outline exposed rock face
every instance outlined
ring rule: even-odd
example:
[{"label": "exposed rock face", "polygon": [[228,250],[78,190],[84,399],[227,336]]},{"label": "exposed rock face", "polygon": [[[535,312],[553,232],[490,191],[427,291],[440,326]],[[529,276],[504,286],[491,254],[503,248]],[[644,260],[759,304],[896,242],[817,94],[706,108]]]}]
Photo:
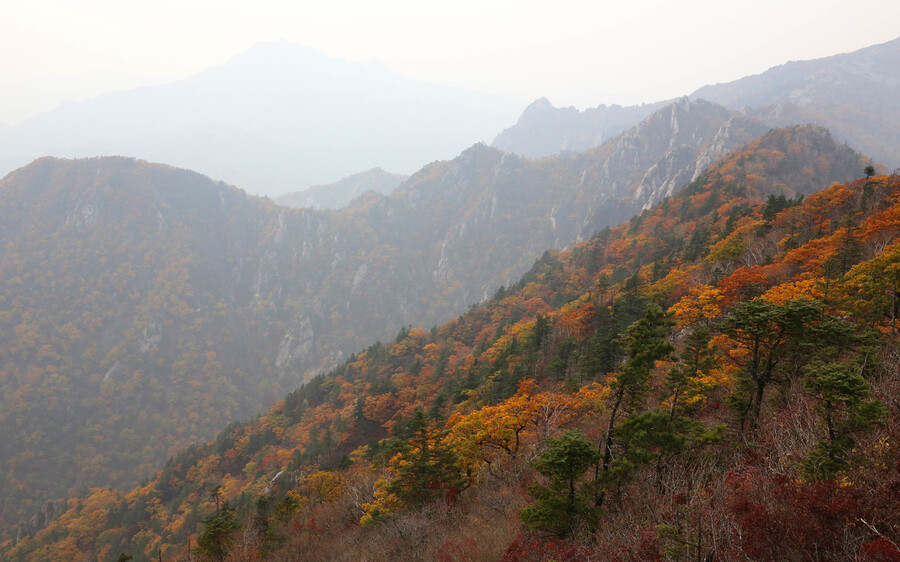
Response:
[{"label": "exposed rock face", "polygon": [[314,337],[315,334],[309,318],[300,318],[298,322],[291,325],[285,333],[279,346],[275,362],[277,368],[284,370],[295,364],[304,362],[313,347]]},{"label": "exposed rock face", "polygon": [[139,350],[142,355],[158,349],[161,342],[162,341],[163,331],[162,325],[158,322],[150,322],[144,329],[139,344]]},{"label": "exposed rock face", "polygon": [[99,217],[99,210],[97,206],[91,203],[84,203],[78,202],[66,218],[65,225],[75,225],[73,226],[90,225],[96,223]]},{"label": "exposed rock face", "polygon": [[698,157],[695,152],[684,146],[679,146],[666,151],[662,158],[652,166],[642,178],[635,192],[634,196],[637,201],[643,201],[642,209],[648,209],[666,197],[671,196],[676,189],[695,179],[696,166]]},{"label": "exposed rock face", "polygon": [[681,99],[661,109],[635,127],[613,141],[609,155],[589,168],[584,181],[609,185],[606,196],[612,196],[628,204],[627,208],[633,212],[650,207],[696,177],[705,166],[704,162],[711,162],[766,131],[767,127],[760,122],[702,100],[693,102],[686,98]]},{"label": "exposed rock face", "polygon": [[29,520],[27,524],[19,527],[16,534],[16,544],[26,537],[32,536],[39,531],[47,527],[50,522],[58,515],[59,503],[55,501],[47,501],[42,504],[40,508]]},{"label": "exposed rock face", "polygon": [[121,362],[117,360],[112,365],[106,372],[102,380],[103,384],[104,383],[114,380],[115,376],[120,373],[123,368],[123,366]]}]

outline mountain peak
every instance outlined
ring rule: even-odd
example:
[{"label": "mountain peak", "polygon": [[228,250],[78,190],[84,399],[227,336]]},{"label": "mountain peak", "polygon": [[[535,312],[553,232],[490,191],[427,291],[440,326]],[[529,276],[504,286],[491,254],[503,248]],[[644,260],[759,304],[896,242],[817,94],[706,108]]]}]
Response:
[{"label": "mountain peak", "polygon": [[462,152],[460,156],[465,156],[478,154],[492,152],[501,152],[495,148],[490,146],[483,142],[477,142]]},{"label": "mountain peak", "polygon": [[231,58],[226,64],[233,61],[269,64],[292,61],[296,62],[316,60],[344,60],[331,57],[323,52],[311,47],[281,39],[276,41],[262,41],[254,43],[249,49]]},{"label": "mountain peak", "polygon": [[465,150],[456,158],[452,161],[463,166],[475,165],[479,162],[495,162],[502,158],[503,151],[495,147],[489,145],[483,142],[478,142]]},{"label": "mountain peak", "polygon": [[254,192],[274,195],[332,181],[377,165],[408,174],[429,161],[450,159],[475,140],[489,138],[516,118],[515,109],[495,96],[424,83],[386,70],[383,66],[347,61],[291,42],[277,41],[258,44],[220,65],[174,83],[111,94],[53,110],[0,136],[0,175],[24,165],[39,156],[83,157],[101,154],[123,154],[192,169]]},{"label": "mountain peak", "polygon": [[527,106],[523,112],[523,118],[527,115],[532,115],[536,113],[544,112],[551,110],[556,109],[550,101],[545,97],[541,97]]}]

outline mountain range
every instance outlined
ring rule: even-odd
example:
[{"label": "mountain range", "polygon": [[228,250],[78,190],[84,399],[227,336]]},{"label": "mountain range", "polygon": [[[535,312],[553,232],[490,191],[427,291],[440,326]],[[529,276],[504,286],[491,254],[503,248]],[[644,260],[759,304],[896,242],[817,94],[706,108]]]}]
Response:
[{"label": "mountain range", "polygon": [[[861,159],[815,126],[771,130],[705,168],[694,181],[653,207],[562,252],[546,251],[521,278],[442,327],[401,329],[392,343],[375,343],[294,391],[257,419],[227,425],[216,438],[181,450],[154,476],[128,491],[100,486],[42,506],[33,526],[1,545],[9,560],[136,557],[139,561],[158,558],[355,560],[428,559],[589,560],[801,559],[812,549],[825,559],[890,559],[895,553],[900,457],[894,443],[900,411],[896,398],[896,302],[900,179],[895,176],[867,177],[800,198],[809,185],[820,185],[844,159],[860,174]],[[438,168],[460,185],[496,176],[501,153],[480,145]],[[199,407],[222,401],[217,388],[230,382],[216,375],[209,349],[198,348],[206,363],[177,392],[195,389],[190,414],[209,415]],[[178,381],[154,383],[132,368],[94,383],[123,407],[130,388],[162,393]],[[201,319],[205,295],[198,293],[185,312],[195,317],[181,329],[187,344],[210,337],[205,346],[217,345]],[[421,204],[436,200],[418,173],[392,197]],[[85,167],[96,162],[40,162],[20,174]],[[75,212],[77,226],[103,226],[103,214]],[[64,371],[35,374],[25,374],[61,387]],[[693,113],[728,110],[682,101]],[[125,176],[134,177],[139,163],[118,161]],[[296,223],[285,219],[280,237],[286,244]],[[222,194],[220,211],[234,207],[236,194]],[[143,174],[187,174],[151,166]],[[701,130],[678,118],[680,132]],[[200,268],[201,262],[179,261],[177,268]],[[113,287],[128,287],[128,279],[110,278]],[[109,197],[122,190],[108,177]],[[489,218],[475,213],[467,229]],[[122,433],[127,419],[108,420]],[[213,308],[228,315],[228,298]],[[215,326],[235,328],[224,315]],[[45,402],[65,404],[61,397],[47,395]],[[419,188],[424,198],[409,201]]]},{"label": "mountain range", "polygon": [[[900,82],[900,39],[851,52],[810,61],[795,61],[729,83],[704,86],[689,95],[692,100],[704,99],[756,117],[772,127],[809,123],[827,127],[839,139],[891,168],[900,166],[900,102],[895,94]],[[581,150],[598,145],[609,137],[609,131],[618,132],[634,125],[659,104],[624,107],[600,106],[579,112],[573,108],[556,108],[543,98],[529,106],[514,126],[505,130],[494,139],[493,145],[506,151],[533,157],[551,155],[563,150]]]},{"label": "mountain range", "polygon": [[222,64],[175,83],[108,94],[86,102],[66,104],[0,132],[0,176],[41,156],[88,157],[99,155],[123,155],[185,167],[241,187],[253,193],[276,195],[330,182],[378,166],[409,173],[434,160],[450,158],[477,140],[488,139],[514,119],[516,110],[508,101],[477,93],[421,83],[393,73],[378,63],[361,64],[330,57],[313,49],[282,41],[260,44]]},{"label": "mountain range", "polygon": [[747,112],[777,126],[789,123],[814,123],[829,128],[836,137],[891,168],[900,167],[900,133],[895,126],[900,120],[900,101],[895,93],[900,84],[900,38],[889,42],[847,53],[810,61],[796,61],[772,68],[759,75],[746,77],[729,83],[705,86],[690,95],[693,99],[702,98],[736,109],[747,108]]},{"label": "mountain range", "polygon": [[[554,107],[544,98],[530,104],[512,127],[507,127],[516,115],[508,102],[471,92],[436,87],[397,76],[376,63],[364,65],[331,58],[317,51],[285,42],[261,43],[221,65],[176,83],[109,94],[87,102],[67,104],[13,127],[0,127],[0,175],[41,156],[79,157],[119,154],[192,169],[255,193],[273,196],[320,186],[377,166],[408,174],[433,160],[450,158],[479,139],[487,140],[506,127],[491,143],[502,151],[538,158],[564,151],[580,152],[599,145],[635,125],[672,100],[627,107],[602,105],[582,111]],[[900,39],[851,53],[810,61],[792,62],[731,83],[704,86],[689,96],[693,99],[706,99],[758,118],[770,127],[810,123],[826,126],[841,140],[892,168],[900,164],[900,134],[895,130],[900,110],[892,92],[900,81]]]},{"label": "mountain range", "polygon": [[[683,99],[658,111],[632,130],[589,152],[536,161],[520,158],[479,143],[452,160],[427,165],[388,196],[369,193],[341,211],[290,210],[188,171],[121,158],[75,160],[42,159],[7,176],[0,184],[0,212],[6,218],[0,228],[0,295],[9,305],[3,314],[3,369],[0,424],[5,435],[3,493],[17,501],[4,503],[3,520],[21,519],[44,500],[87,486],[131,484],[179,448],[206,438],[228,421],[257,413],[292,387],[327,369],[375,339],[388,340],[403,326],[439,324],[517,280],[547,248],[568,246],[622,221],[700,175],[706,164],[758,136],[764,126],[712,103]],[[859,174],[861,157],[815,128],[786,133],[773,156],[793,178],[769,185],[766,191],[792,196]],[[813,165],[817,157],[829,161],[829,166]]]},{"label": "mountain range", "polygon": [[[230,502],[269,490],[282,470],[299,482],[309,462],[336,466],[359,445],[378,448],[381,438],[408,439],[402,429],[417,408],[433,410],[434,418],[496,404],[514,394],[527,366],[548,386],[552,380],[576,387],[592,378],[574,358],[605,352],[586,348],[605,307],[613,314],[619,298],[670,304],[699,285],[718,286],[733,304],[750,298],[765,286],[810,296],[860,263],[889,248],[897,227],[886,195],[893,177],[869,183],[869,159],[842,142],[856,125],[844,109],[856,103],[852,86],[825,94],[828,75],[890,84],[895,42],[833,62],[795,63],[734,88],[710,87],[731,108],[694,96],[632,108],[604,107],[584,112],[557,110],[541,99],[496,139],[542,158],[529,158],[478,142],[451,159],[434,161],[405,178],[376,169],[273,202],[193,171],[126,157],[41,158],[0,179],[0,447],[0,526],[25,542],[62,512],[71,520],[82,508],[55,498],[91,498],[106,511],[78,532],[46,531],[72,539],[60,553],[116,558],[109,528],[102,546],[91,535],[100,519],[146,532],[117,546],[178,550],[197,538],[203,488],[221,479]],[[441,123],[419,118],[412,102],[397,110],[417,127],[411,135],[449,143],[469,135],[470,110],[491,112],[493,101],[411,83],[372,66],[351,65],[291,45],[265,45],[183,83],[121,94],[58,110],[15,129],[0,142],[12,154],[58,130],[62,141],[96,150],[109,131],[127,132],[136,147],[158,144],[178,164],[180,141],[263,184],[293,190],[305,163],[348,165],[333,178],[377,164],[410,171],[433,158],[396,144],[362,147],[372,161],[401,153],[408,163],[359,161],[330,150],[327,140],[342,143],[333,115],[315,109],[336,100],[355,127],[370,122],[354,116],[340,90],[363,74],[372,88],[358,111],[393,116],[370,127],[374,138],[388,128],[404,129],[386,105],[424,96],[445,109],[456,124],[440,135],[430,135]],[[270,138],[295,105],[306,111],[293,125],[323,117],[317,139],[260,150],[246,130]],[[517,338],[504,335],[511,326],[530,334],[542,314],[553,318],[554,343],[514,360]],[[770,127],[793,121],[798,110],[830,116],[846,129],[840,137],[816,125]],[[613,349],[639,315],[633,306],[609,329],[604,345]],[[90,490],[131,487],[143,479],[145,488],[111,506]],[[802,198],[865,174],[866,180],[831,190],[799,209]],[[140,109],[168,98],[171,120]],[[891,111],[893,101],[883,96],[857,112]],[[231,130],[215,116],[223,109],[244,119]],[[807,92],[782,103],[767,90],[800,91]],[[890,149],[890,122],[871,136]],[[268,409],[277,404],[258,424],[232,423]],[[220,101],[197,113],[198,103],[221,92]],[[182,519],[165,521],[169,536],[156,527],[173,512]],[[169,472],[151,476],[173,454]],[[273,165],[248,157],[259,149]],[[577,318],[598,314],[588,329]],[[248,86],[228,89],[236,75]],[[441,396],[409,398],[432,389]],[[890,329],[882,317],[865,321]],[[741,95],[763,104],[747,108]],[[368,495],[376,480],[366,471]],[[709,400],[724,409],[723,394]],[[151,505],[162,509],[150,524]]]}]

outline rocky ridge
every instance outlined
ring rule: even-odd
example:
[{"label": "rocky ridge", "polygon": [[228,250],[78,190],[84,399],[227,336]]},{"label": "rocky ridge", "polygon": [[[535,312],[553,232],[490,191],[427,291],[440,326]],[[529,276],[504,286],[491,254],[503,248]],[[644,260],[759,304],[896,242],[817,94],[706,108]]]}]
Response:
[{"label": "rocky ridge", "polygon": [[[896,94],[900,81],[900,39],[852,52],[814,60],[789,62],[761,73],[728,83],[703,86],[688,96],[694,101],[707,100],[760,120],[770,127],[812,124],[827,127],[838,139],[892,168],[900,165],[900,98]],[[622,132],[669,102],[624,107],[603,105],[578,112],[575,108],[555,108],[543,97],[527,107],[515,125],[503,131],[493,142],[496,147],[532,158],[554,155],[562,151],[584,151],[610,139],[610,133]]]}]

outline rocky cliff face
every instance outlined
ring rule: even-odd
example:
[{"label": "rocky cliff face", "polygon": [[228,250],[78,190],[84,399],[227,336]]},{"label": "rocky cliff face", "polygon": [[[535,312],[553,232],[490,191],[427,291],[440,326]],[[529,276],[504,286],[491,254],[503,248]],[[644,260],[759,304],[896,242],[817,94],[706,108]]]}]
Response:
[{"label": "rocky cliff face", "polygon": [[32,536],[39,531],[47,527],[52,520],[56,517],[59,511],[59,502],[50,500],[43,503],[36,513],[25,524],[18,527],[15,542],[17,544],[27,537]]},{"label": "rocky cliff face", "polygon": [[[187,171],[117,157],[72,161],[42,159],[0,181],[0,377],[0,457],[9,460],[0,467],[1,520],[22,520],[48,497],[58,497],[80,486],[124,485],[155,469],[174,450],[211,436],[230,420],[255,414],[298,384],[376,339],[392,338],[401,326],[439,324],[523,274],[548,247],[567,247],[665,197],[719,154],[756,135],[761,125],[712,104],[684,99],[655,113],[636,128],[590,151],[533,161],[479,143],[453,159],[424,167],[388,196],[369,193],[341,211],[290,210]],[[811,186],[858,173],[859,161],[832,166],[827,177],[811,164]],[[832,157],[836,143],[823,141],[798,152],[794,166]]]},{"label": "rocky cliff face", "polygon": [[[758,121],[743,117],[720,106],[702,101],[694,102],[683,98],[659,110],[632,129],[587,154],[581,181],[581,185],[600,185],[604,187],[589,204],[590,208],[603,215],[602,207],[616,201],[621,207],[620,213],[628,216],[661,200],[698,175],[705,165],[764,132],[767,128]],[[620,215],[620,221],[628,217]]]},{"label": "rocky cliff face", "polygon": [[645,210],[674,193],[676,189],[697,178],[706,166],[733,150],[765,132],[768,128],[762,123],[703,100],[691,101],[687,98],[683,98],[659,111],[629,132],[624,134],[617,144],[616,151],[609,159],[613,162],[633,160],[644,163],[638,168],[644,171],[635,188],[632,197],[634,206]]}]

